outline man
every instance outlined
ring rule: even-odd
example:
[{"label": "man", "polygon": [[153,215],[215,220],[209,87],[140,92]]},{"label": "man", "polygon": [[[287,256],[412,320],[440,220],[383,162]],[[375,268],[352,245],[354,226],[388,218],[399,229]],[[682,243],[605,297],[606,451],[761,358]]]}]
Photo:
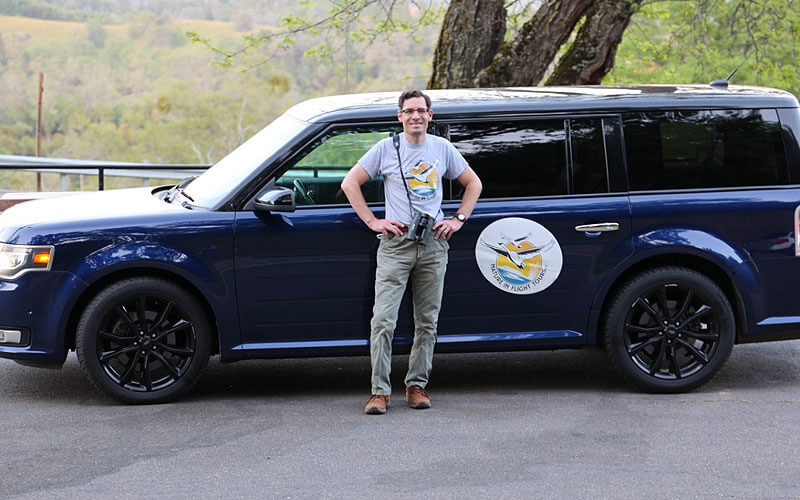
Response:
[{"label": "man", "polygon": [[[365,408],[366,414],[385,414],[390,402],[391,345],[401,300],[409,279],[412,287],[415,329],[406,379],[406,399],[411,407],[417,409],[430,408],[430,399],[425,389],[431,369],[449,247],[448,241],[454,233],[460,230],[473,211],[482,187],[480,180],[457,150],[445,139],[425,134],[433,114],[430,98],[418,89],[401,93],[397,115],[404,129],[395,148],[397,138],[387,138],[374,145],[347,174],[341,186],[354,210],[365,224],[382,238],[378,247],[375,287],[375,302],[371,324],[371,396]],[[370,178],[378,176],[384,177],[386,211],[384,220],[377,218],[367,206],[360,186]],[[440,208],[443,194],[441,181],[443,177],[458,180],[465,188],[462,204],[452,218],[445,218]],[[405,238],[416,213],[430,215],[433,236],[428,242]]]}]

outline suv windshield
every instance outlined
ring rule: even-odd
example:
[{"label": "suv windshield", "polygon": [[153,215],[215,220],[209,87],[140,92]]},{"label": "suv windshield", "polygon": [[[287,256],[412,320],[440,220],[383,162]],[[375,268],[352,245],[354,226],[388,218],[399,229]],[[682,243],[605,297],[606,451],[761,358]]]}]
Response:
[{"label": "suv windshield", "polygon": [[275,154],[285,145],[307,128],[307,123],[284,114],[279,117],[213,166],[189,184],[185,189],[185,193],[195,200],[194,205],[205,208],[213,208],[223,201],[226,197],[248,179],[250,174],[266,160]]}]

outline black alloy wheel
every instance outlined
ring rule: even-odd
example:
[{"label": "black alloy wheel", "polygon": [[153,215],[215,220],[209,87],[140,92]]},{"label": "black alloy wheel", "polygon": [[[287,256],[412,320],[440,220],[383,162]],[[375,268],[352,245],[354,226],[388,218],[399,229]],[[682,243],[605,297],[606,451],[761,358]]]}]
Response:
[{"label": "black alloy wheel", "polygon": [[76,340],[76,349],[81,366],[89,378],[99,389],[118,400],[128,403],[155,403],[173,400],[188,390],[198,379],[208,360],[210,345],[208,321],[202,308],[192,296],[174,283],[154,278],[132,278],[114,284],[104,289],[90,302],[80,320]]},{"label": "black alloy wheel", "polygon": [[710,380],[728,357],[732,349],[735,335],[735,322],[732,309],[722,290],[707,277],[690,269],[674,267],[664,267],[641,273],[630,280],[616,295],[609,308],[605,323],[605,348],[615,368],[629,381],[655,392],[680,392],[695,388]]}]

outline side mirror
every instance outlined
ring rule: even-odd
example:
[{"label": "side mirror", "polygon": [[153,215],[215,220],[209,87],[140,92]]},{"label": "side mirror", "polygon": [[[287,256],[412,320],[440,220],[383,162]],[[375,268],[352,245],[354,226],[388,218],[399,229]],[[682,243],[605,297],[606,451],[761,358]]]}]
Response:
[{"label": "side mirror", "polygon": [[253,203],[256,210],[276,212],[291,212],[295,211],[295,195],[293,190],[283,187],[274,187],[256,198]]}]

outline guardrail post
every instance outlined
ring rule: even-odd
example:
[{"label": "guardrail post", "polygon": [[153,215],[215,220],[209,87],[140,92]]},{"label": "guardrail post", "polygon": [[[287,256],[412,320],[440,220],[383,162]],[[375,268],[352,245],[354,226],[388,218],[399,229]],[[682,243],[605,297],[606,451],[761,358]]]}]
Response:
[{"label": "guardrail post", "polygon": [[104,168],[100,167],[98,169],[98,190],[103,192],[104,188]]},{"label": "guardrail post", "polygon": [[68,191],[67,182],[67,175],[69,174],[64,173],[60,173],[59,177],[60,181],[60,188],[61,192]]}]

